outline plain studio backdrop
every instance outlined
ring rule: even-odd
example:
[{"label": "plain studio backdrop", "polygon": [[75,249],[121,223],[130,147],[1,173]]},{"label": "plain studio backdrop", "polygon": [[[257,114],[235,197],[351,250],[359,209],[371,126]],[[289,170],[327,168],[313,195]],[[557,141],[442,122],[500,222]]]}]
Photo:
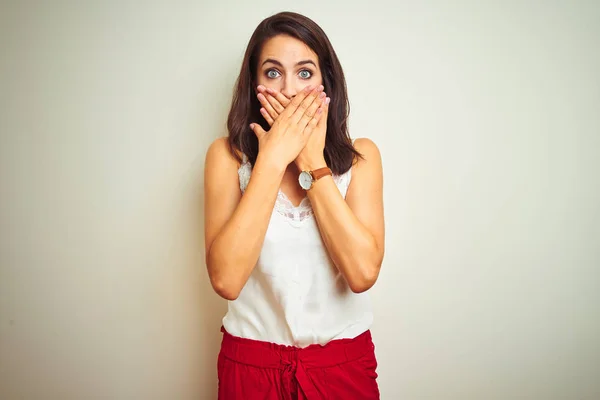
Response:
[{"label": "plain studio backdrop", "polygon": [[214,399],[216,395],[216,359],[221,337],[219,329],[227,304],[211,290],[204,263],[203,210],[203,166],[206,149],[215,138],[226,134],[225,122],[245,46],[260,20],[278,11],[302,12],[324,27],[345,69],[351,105],[351,136],[372,138],[381,148],[384,163],[387,251],[379,281],[371,291],[375,315],[374,332],[383,400],[599,399],[600,393],[600,5],[598,1],[559,1],[316,2],[149,2],[113,1],[3,2],[0,11],[0,398],[10,400],[165,399]]}]

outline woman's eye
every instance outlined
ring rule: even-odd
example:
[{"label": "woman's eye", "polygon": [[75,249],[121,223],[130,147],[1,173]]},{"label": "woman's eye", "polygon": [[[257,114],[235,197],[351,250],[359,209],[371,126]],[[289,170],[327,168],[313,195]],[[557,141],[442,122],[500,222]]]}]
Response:
[{"label": "woman's eye", "polygon": [[303,79],[309,79],[312,75],[313,74],[309,71],[307,70],[303,70],[301,71],[300,72],[300,77]]},{"label": "woman's eye", "polygon": [[[270,79],[274,79],[279,77],[280,76],[279,72],[273,69],[266,71],[266,76]],[[312,72],[308,70],[303,70],[299,72],[299,76],[303,79],[310,79],[312,76]]]}]

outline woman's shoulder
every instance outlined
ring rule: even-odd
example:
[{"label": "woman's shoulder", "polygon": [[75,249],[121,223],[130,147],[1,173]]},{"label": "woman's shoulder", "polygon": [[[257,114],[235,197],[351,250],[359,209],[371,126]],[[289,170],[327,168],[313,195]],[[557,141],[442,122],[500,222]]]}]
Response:
[{"label": "woman's shoulder", "polygon": [[359,138],[354,141],[354,147],[361,156],[357,158],[352,168],[352,181],[349,187],[346,199],[353,210],[363,209],[363,213],[376,202],[379,202],[382,191],[383,183],[383,169],[380,151],[378,147],[373,140],[366,138]]},{"label": "woman's shoulder", "polygon": [[370,152],[377,151],[378,153],[378,148],[376,144],[372,139],[364,137],[360,138],[357,138],[353,139],[353,144],[356,149],[360,152],[363,151]]},{"label": "woman's shoulder", "polygon": [[381,155],[378,147],[375,142],[371,139],[367,138],[357,138],[353,140],[353,147],[363,156],[357,158],[356,162],[354,163],[353,168],[357,168],[364,164],[369,162],[369,160],[373,161],[377,163],[381,160]]},{"label": "woman's shoulder", "polygon": [[219,137],[212,142],[207,151],[206,158],[206,165],[213,165],[228,168],[240,168],[240,161],[243,157],[242,153],[237,149],[233,149],[233,154],[229,142],[228,137]]}]

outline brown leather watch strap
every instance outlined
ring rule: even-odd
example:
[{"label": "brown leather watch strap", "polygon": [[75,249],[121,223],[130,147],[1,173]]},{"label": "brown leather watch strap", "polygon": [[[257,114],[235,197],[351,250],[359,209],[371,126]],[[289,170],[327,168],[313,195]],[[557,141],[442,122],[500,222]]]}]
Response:
[{"label": "brown leather watch strap", "polygon": [[311,175],[312,174],[314,181],[315,181],[323,177],[328,175],[332,175],[332,172],[330,168],[328,167],[324,167],[311,171]]}]

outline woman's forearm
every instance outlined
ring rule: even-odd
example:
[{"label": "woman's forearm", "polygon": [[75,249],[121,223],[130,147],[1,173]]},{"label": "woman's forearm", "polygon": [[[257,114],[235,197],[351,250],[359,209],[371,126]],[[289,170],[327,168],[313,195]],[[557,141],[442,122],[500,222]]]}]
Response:
[{"label": "woman's forearm", "polygon": [[207,254],[206,261],[212,285],[216,292],[221,296],[230,300],[237,298],[250,275],[258,260],[284,171],[259,157],[253,169],[252,176],[246,190],[232,216],[216,237]]},{"label": "woman's forearm", "polygon": [[337,268],[345,278],[352,291],[359,293],[368,290],[375,282],[378,276],[383,257],[383,249],[379,248],[374,236],[358,219],[343,198],[331,176],[327,176],[318,180],[308,193],[321,235],[329,254]]}]

